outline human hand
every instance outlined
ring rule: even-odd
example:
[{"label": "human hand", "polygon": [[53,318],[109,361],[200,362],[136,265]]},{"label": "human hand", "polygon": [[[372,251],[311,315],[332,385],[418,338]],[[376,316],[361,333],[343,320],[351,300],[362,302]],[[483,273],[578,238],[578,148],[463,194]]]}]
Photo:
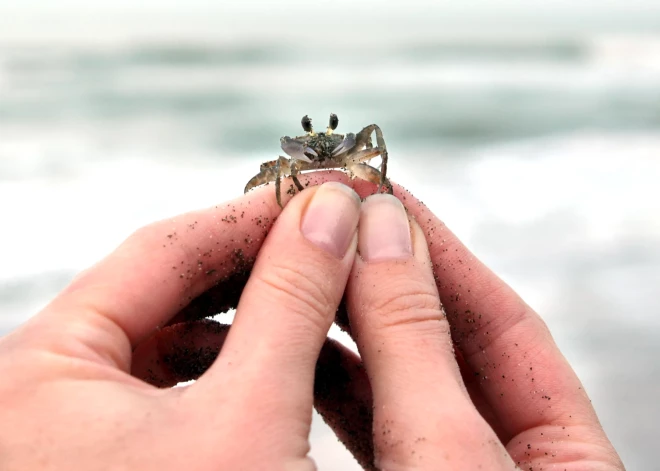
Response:
[{"label": "human hand", "polygon": [[[136,232],[110,256],[82,274],[38,315],[0,342],[0,470],[165,470],[272,469],[307,470],[315,467],[308,456],[316,360],[341,299],[355,256],[360,203],[358,196],[345,185],[331,184],[308,191],[291,201],[272,229],[252,270],[221,356],[193,387],[161,390],[130,374],[131,368],[158,352],[148,348],[150,336],[176,314],[184,304],[212,286],[258,249],[265,231],[280,211],[275,202],[265,203],[265,195],[271,196],[273,187],[257,191],[226,205],[150,225]],[[151,370],[151,381],[170,379],[167,371]],[[200,335],[196,346],[217,338]],[[147,345],[134,354],[134,348],[143,343]]]},{"label": "human hand", "polygon": [[[261,246],[260,239],[280,210],[259,190],[225,206],[158,223],[137,232],[111,256],[79,277],[39,315],[0,342],[0,374],[7,380],[0,389],[3,429],[0,434],[2,469],[177,469],[184,465],[199,469],[312,468],[307,456],[315,362],[349,275],[357,244],[353,234],[343,257],[317,232],[316,245],[306,240],[300,230],[303,214],[316,188],[294,199],[281,216],[262,248],[238,307],[231,334],[211,323],[181,324],[153,333],[193,298],[249,263]],[[397,261],[366,262],[368,234],[360,237],[362,257],[356,259],[347,293],[352,331],[356,336],[373,390],[374,446],[378,464],[385,469],[434,468],[470,469],[476,462],[492,469],[510,469],[514,466],[498,440],[509,438],[508,452],[537,465],[545,458],[535,449],[516,448],[514,440],[528,433],[546,430],[548,443],[560,438],[552,458],[566,462],[566,453],[580,452],[565,469],[622,469],[584,394],[565,394],[578,382],[553,345],[549,352],[531,350],[529,337],[517,346],[535,366],[551,368],[535,381],[552,386],[566,428],[559,432],[559,422],[527,384],[503,387],[491,378],[466,382],[480,416],[463,391],[453,358],[421,230],[413,222],[412,257]],[[316,370],[316,406],[365,467],[372,467],[371,428],[371,414],[354,414],[371,408],[371,389],[357,358],[335,344],[327,343]],[[464,300],[477,305],[507,341],[542,325],[519,299],[474,260],[466,260],[465,270],[476,267],[471,295],[445,301],[445,308]],[[215,352],[224,341],[221,356],[193,387],[173,390],[155,389],[127,372],[153,383],[166,384],[182,380],[177,363],[188,352]],[[465,250],[436,220],[420,221],[427,211],[415,202],[409,209],[429,235],[433,263],[452,262],[433,246],[434,231],[442,232],[452,249]],[[483,346],[482,355],[466,355],[463,371],[496,358],[501,368],[519,378],[524,374],[493,354],[498,341]],[[475,325],[474,339],[454,327],[455,341],[461,350],[485,335]],[[494,389],[505,390],[512,398],[484,408]],[[523,415],[536,426],[513,434],[510,422],[525,422]],[[369,226],[368,214],[379,211],[374,199],[367,204],[361,231]],[[528,406],[511,415],[510,409],[526,392]],[[482,295],[492,287],[491,306]],[[451,277],[445,279],[448,289],[455,291]],[[198,377],[199,368],[184,372]],[[440,277],[440,295],[446,290]],[[530,443],[539,446],[542,435]],[[455,325],[462,319],[449,315]],[[326,178],[343,179],[335,173]]]}]

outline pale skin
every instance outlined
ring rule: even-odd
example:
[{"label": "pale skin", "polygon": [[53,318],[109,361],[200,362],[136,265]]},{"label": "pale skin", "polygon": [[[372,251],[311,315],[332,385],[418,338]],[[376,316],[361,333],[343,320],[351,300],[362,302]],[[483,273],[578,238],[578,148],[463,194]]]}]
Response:
[{"label": "pale skin", "polygon": [[[541,318],[516,293],[485,267],[429,210],[396,184],[394,195],[378,195],[361,202],[345,185],[314,186],[322,181],[344,182],[363,197],[374,192],[374,185],[335,171],[309,177],[310,186],[279,209],[272,186],[255,190],[230,203],[152,224],[135,232],[116,251],[80,275],[39,314],[0,341],[0,470],[215,470],[254,469],[313,470],[308,438],[314,405],[365,468],[389,470],[530,470],[611,471],[624,469],[575,373],[561,354]],[[200,322],[178,336],[182,324],[159,331],[189,301],[213,286],[235,262],[236,252],[224,249],[247,237],[253,241],[241,254],[257,257],[230,330]],[[186,388],[162,388],[179,380],[166,365],[163,353],[183,344],[221,348],[219,356],[197,382]],[[362,358],[325,339],[344,292],[351,328]],[[278,218],[265,240],[254,218]],[[203,270],[187,271],[178,267],[196,267],[203,253]],[[236,221],[221,220],[225,214],[236,214]]]}]

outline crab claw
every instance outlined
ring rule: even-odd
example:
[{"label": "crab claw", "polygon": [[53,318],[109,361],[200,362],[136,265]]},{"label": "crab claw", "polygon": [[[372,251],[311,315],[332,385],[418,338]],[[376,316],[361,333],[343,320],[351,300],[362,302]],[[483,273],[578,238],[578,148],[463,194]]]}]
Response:
[{"label": "crab claw", "polygon": [[345,135],[343,140],[332,152],[332,157],[337,156],[349,150],[354,147],[356,143],[356,139],[355,134],[349,133]]},{"label": "crab claw", "polygon": [[317,156],[316,152],[312,148],[306,147],[301,143],[287,136],[281,138],[281,147],[284,152],[296,160],[300,160],[306,162],[311,162],[311,159],[305,153],[309,153],[312,155]]}]

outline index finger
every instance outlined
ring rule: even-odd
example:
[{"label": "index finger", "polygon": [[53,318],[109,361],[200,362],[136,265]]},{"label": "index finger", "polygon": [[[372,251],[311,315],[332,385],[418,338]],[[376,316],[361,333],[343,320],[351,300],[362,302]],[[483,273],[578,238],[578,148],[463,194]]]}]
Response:
[{"label": "index finger", "polygon": [[[271,226],[282,210],[275,201],[275,192],[272,185],[257,189],[230,202],[154,223],[138,230],[111,254],[94,266],[81,274],[47,307],[36,323],[42,326],[50,324],[54,329],[41,329],[50,332],[58,332],[56,337],[66,338],[61,329],[67,325],[74,334],[83,322],[85,332],[90,327],[99,328],[111,336],[110,340],[94,347],[115,351],[116,345],[127,344],[133,348],[158,327],[163,325],[201,293],[230,276],[243,271],[248,272]],[[321,182],[346,180],[346,176],[337,172],[325,172],[308,177],[301,176],[301,180],[317,184]]]}]

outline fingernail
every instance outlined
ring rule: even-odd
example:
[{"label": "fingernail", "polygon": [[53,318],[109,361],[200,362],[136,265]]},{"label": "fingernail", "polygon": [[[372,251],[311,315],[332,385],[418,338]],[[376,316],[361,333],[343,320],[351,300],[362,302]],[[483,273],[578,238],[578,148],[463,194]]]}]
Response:
[{"label": "fingernail", "polygon": [[396,197],[388,194],[377,194],[368,197],[362,204],[359,226],[358,247],[361,257],[368,262],[374,262],[390,260],[404,259],[412,256],[412,243],[409,223],[407,215],[403,205]]},{"label": "fingernail", "polygon": [[360,198],[351,188],[336,182],[329,182],[323,184],[316,192],[308,206],[302,220],[301,231],[304,237],[315,245],[338,257],[343,258],[355,234],[360,215]]}]

